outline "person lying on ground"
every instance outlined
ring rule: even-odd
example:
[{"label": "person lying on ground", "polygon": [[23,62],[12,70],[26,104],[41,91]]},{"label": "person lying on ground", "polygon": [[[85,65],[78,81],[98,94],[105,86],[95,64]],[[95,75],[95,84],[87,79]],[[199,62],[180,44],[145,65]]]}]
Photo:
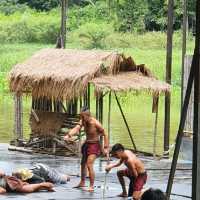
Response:
[{"label": "person lying on ground", "polygon": [[141,200],[166,200],[166,196],[165,195],[162,191],[158,189],[154,189],[150,188],[151,189],[146,190],[143,194],[141,198]]},{"label": "person lying on ground", "polygon": [[12,175],[20,179],[29,183],[35,183],[50,182],[56,184],[66,184],[70,179],[68,175],[60,173],[57,169],[52,168],[47,165],[41,163],[37,163],[31,168],[29,168],[19,169],[13,172]]},{"label": "person lying on ground", "polygon": [[[85,107],[81,109],[80,117],[81,119],[78,125],[73,128],[69,132],[64,138],[65,142],[69,142],[73,136],[78,135],[83,127],[86,135],[86,140],[82,146],[81,152],[82,150],[81,171],[81,179],[80,183],[74,188],[80,188],[85,187],[85,181],[87,169],[88,169],[89,175],[90,185],[88,189],[84,189],[87,191],[92,192],[94,191],[94,187],[95,173],[93,167],[94,163],[96,159],[101,153],[101,152],[105,155],[109,156],[109,149],[108,138],[106,133],[99,121],[92,117],[88,108]],[[100,142],[100,137],[104,137],[104,142],[101,147]]]},{"label": "person lying on ground", "polygon": [[[112,163],[106,166],[105,170],[108,172],[113,168],[117,167],[124,163],[127,168],[126,169],[117,171],[117,175],[120,183],[122,187],[122,193],[117,196],[124,197],[133,197],[134,200],[138,200],[141,196],[141,192],[145,183],[146,183],[147,178],[147,174],[145,170],[143,162],[137,158],[135,154],[131,151],[124,148],[123,145],[118,143],[113,146],[111,151],[111,155],[114,157],[119,159],[119,161],[115,163]],[[129,189],[127,194],[124,176],[129,178],[130,180]]]},{"label": "person lying on ground", "polygon": [[45,182],[37,184],[30,184],[19,179],[13,176],[9,176],[5,175],[5,174],[1,169],[0,172],[0,194],[4,194],[8,192],[21,193],[31,193],[36,192],[41,190],[54,191],[53,188],[53,184],[48,182]]}]

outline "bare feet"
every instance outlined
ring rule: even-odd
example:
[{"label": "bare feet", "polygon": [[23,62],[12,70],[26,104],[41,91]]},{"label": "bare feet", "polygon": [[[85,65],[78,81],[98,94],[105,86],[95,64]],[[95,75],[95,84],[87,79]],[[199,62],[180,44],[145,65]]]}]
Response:
[{"label": "bare feet", "polygon": [[88,188],[84,189],[84,191],[90,192],[94,192],[94,188],[95,187],[91,186]]},{"label": "bare feet", "polygon": [[76,186],[72,188],[81,188],[85,187],[85,183],[83,182],[81,182]]},{"label": "bare feet", "polygon": [[122,192],[122,193],[116,196],[120,197],[124,197],[124,198],[128,197],[127,193]]}]

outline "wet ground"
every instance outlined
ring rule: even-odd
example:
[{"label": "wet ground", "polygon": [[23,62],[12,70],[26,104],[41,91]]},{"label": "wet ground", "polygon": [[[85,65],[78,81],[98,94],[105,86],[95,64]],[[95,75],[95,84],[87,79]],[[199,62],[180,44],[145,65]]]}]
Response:
[{"label": "wet ground", "polygon": [[[33,155],[17,152],[12,151],[8,151],[8,144],[0,144],[0,168],[4,170],[7,174],[11,174],[12,171],[17,168],[28,167],[32,166],[36,162],[44,163],[59,170],[61,172],[71,175],[71,180],[68,184],[60,185],[55,186],[56,192],[51,193],[47,192],[42,192],[30,194],[11,194],[1,195],[0,199],[5,200],[36,200],[40,199],[45,200],[63,200],[70,199],[68,200],[86,199],[90,200],[95,199],[104,200],[102,199],[110,200],[108,199],[123,200],[115,196],[120,193],[121,189],[118,183],[116,175],[116,169],[109,173],[106,180],[106,187],[105,198],[103,198],[103,192],[105,177],[104,168],[107,162],[103,161],[97,160],[95,164],[96,177],[95,188],[95,192],[93,193],[84,192],[84,191],[76,189],[72,189],[79,181],[79,159],[75,158],[70,158],[37,154]],[[145,187],[148,188],[148,187],[159,188],[164,191],[166,187],[170,165],[170,161],[166,160],[156,161],[152,159],[141,157],[145,163],[145,165],[149,175],[147,183]],[[186,169],[184,170],[178,170],[176,174],[175,180],[172,193],[176,194],[171,197],[172,200],[184,200],[189,198],[184,198],[183,196],[191,196],[191,170],[187,170],[192,167],[190,162],[179,162],[178,169]],[[181,194],[182,196],[176,196]]]}]

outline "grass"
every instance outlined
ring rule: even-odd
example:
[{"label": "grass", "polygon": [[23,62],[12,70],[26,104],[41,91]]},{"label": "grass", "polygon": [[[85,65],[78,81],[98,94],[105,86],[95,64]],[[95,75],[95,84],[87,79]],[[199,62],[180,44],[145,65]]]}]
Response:
[{"label": "grass", "polygon": [[[15,44],[5,44],[0,46],[0,92],[4,95],[0,95],[0,134],[0,141],[7,141],[11,137],[13,122],[13,102],[10,95],[4,96],[8,91],[7,74],[10,69],[17,63],[21,62],[40,49],[54,46],[52,45],[30,43],[26,44],[21,44],[17,43]],[[127,116],[127,119],[134,131],[134,136],[141,149],[150,151],[153,148],[145,143],[148,141],[152,143],[152,135],[154,116],[151,111],[152,98],[143,95],[138,97],[130,94],[120,95],[120,101]],[[165,78],[165,66],[166,52],[162,45],[159,46],[159,40],[154,39],[158,44],[153,46],[151,41],[148,43],[150,39],[150,32],[146,36],[137,37],[141,40],[142,37],[144,41],[139,42],[134,38],[135,44],[131,43],[130,47],[122,47],[119,45],[118,49],[113,43],[114,48],[107,48],[116,50],[132,56],[138,64],[145,63],[159,79],[164,80]],[[181,69],[181,49],[177,42],[173,50],[172,81],[172,86],[171,123],[171,133],[170,140],[173,144],[176,134],[180,112],[180,91]],[[112,123],[111,125],[113,133],[112,141],[114,142],[121,141],[128,146],[131,147],[130,139],[127,135],[125,127],[121,119],[118,108],[113,97],[112,112]],[[159,107],[158,147],[158,151],[162,153],[163,139],[164,104],[164,98],[161,96]],[[24,122],[26,135],[29,134],[29,128],[28,124],[30,108],[30,101],[28,99],[24,101]],[[67,48],[83,48],[82,46],[77,44],[77,41],[73,39],[67,43]],[[192,53],[193,40],[188,41],[188,53]],[[104,123],[106,127],[107,116],[107,100],[105,100],[105,114]],[[155,32],[151,35],[155,38]],[[5,121],[6,117],[10,120]],[[177,41],[177,34],[175,38]],[[161,44],[164,44],[163,40]],[[122,138],[120,134],[123,134]],[[143,139],[147,137],[147,140]]]}]

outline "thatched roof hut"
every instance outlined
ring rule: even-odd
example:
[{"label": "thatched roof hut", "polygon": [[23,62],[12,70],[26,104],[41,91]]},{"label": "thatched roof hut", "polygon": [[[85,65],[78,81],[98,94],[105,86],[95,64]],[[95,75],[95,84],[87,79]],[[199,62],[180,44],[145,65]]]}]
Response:
[{"label": "thatched roof hut", "polygon": [[147,91],[151,93],[164,93],[170,91],[170,86],[164,82],[157,80],[150,71],[143,65],[136,65],[131,57],[127,58],[123,55],[115,52],[92,50],[52,49],[45,49],[38,52],[23,63],[17,65],[11,70],[9,78],[10,80],[10,91],[17,93],[25,93],[27,94],[31,93],[33,97],[37,98],[42,97],[46,97],[51,99],[64,100],[71,100],[72,98],[81,96],[86,89],[89,82],[94,84],[97,91],[101,90],[128,91],[126,90],[143,91]]}]

